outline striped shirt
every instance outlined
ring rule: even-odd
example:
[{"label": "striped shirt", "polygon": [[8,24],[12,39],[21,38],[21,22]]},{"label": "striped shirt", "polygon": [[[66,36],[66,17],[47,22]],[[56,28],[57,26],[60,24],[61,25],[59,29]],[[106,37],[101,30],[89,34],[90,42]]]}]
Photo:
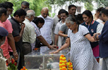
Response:
[{"label": "striped shirt", "polygon": [[33,25],[35,29],[36,37],[41,36],[41,33],[39,29],[35,23],[33,22],[30,23]]}]

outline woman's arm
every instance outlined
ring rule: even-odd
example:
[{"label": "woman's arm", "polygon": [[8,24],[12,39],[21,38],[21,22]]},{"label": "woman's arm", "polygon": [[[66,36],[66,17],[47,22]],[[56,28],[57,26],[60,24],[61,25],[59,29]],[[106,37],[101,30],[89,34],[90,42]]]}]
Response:
[{"label": "woman's arm", "polygon": [[91,42],[95,42],[96,40],[89,34],[85,35],[85,37]]},{"label": "woman's arm", "polygon": [[61,31],[59,31],[58,35],[63,37],[67,37],[68,36]]},{"label": "woman's arm", "polygon": [[57,53],[66,48],[70,45],[70,38],[67,38],[65,43],[61,48],[56,51],[50,53],[55,53],[53,54]]}]

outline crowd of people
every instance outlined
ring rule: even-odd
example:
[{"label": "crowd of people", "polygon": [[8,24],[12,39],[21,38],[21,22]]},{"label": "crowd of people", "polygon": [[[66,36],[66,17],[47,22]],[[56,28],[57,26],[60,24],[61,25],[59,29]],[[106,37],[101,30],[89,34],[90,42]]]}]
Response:
[{"label": "crowd of people", "polygon": [[[70,59],[73,64],[73,69],[76,70],[108,70],[108,45],[108,20],[108,9],[106,8],[101,7],[96,10],[96,13],[94,17],[93,16],[91,12],[92,11],[86,10],[83,13],[76,15],[77,6],[73,5],[69,5],[68,7],[68,11],[67,11],[64,9],[60,9],[58,13],[59,14],[54,17],[55,18],[49,17],[49,11],[47,7],[42,8],[41,13],[39,16],[35,16],[35,12],[37,12],[38,11],[31,10],[29,7],[30,4],[28,2],[24,1],[21,4],[21,8],[15,11],[15,13],[13,13],[13,16],[11,16],[13,11],[13,4],[10,2],[8,2],[0,3],[0,58],[6,58],[8,63],[10,63],[11,57],[9,56],[13,56],[17,63],[18,69],[19,70],[25,65],[24,62],[24,55],[25,55],[35,50],[35,48],[38,48],[40,52],[41,53],[42,53],[48,50],[57,48],[58,45],[58,50],[57,50],[53,52],[50,52],[54,54],[59,52],[64,49],[65,50],[67,49],[65,48],[70,48]],[[1,64],[0,62],[0,70],[7,70],[5,64]],[[103,59],[102,60],[102,68],[100,68],[99,63],[99,58]]]}]

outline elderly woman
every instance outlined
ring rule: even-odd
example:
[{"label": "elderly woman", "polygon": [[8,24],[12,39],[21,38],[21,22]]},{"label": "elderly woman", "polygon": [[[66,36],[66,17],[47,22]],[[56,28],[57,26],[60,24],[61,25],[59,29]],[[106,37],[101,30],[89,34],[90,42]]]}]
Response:
[{"label": "elderly woman", "polygon": [[56,51],[51,53],[57,53],[62,50],[69,46],[71,42],[70,58],[70,59],[73,64],[73,69],[76,70],[99,70],[99,65],[93,55],[93,54],[89,41],[93,42],[95,41],[93,37],[91,37],[91,34],[90,36],[88,29],[84,26],[78,24],[80,24],[75,18],[69,17],[66,19],[66,24],[69,29],[68,32],[68,37],[65,44],[59,49]]}]

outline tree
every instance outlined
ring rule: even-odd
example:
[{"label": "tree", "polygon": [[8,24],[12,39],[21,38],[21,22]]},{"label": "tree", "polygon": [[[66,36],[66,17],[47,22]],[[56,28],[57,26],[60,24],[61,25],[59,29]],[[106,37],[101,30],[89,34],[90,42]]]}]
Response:
[{"label": "tree", "polygon": [[30,9],[34,10],[36,12],[36,16],[40,15],[41,11],[42,8],[45,7],[49,7],[47,8],[51,9],[50,5],[46,4],[45,5],[46,0],[0,0],[0,3],[7,1],[12,2],[14,5],[13,9],[14,7],[14,11],[13,11],[14,13],[17,9],[21,8],[21,3],[22,1],[26,1],[30,3]]},{"label": "tree", "polygon": [[93,6],[92,3],[85,2],[84,5],[86,9],[87,10],[93,11],[91,10],[93,10]]}]

